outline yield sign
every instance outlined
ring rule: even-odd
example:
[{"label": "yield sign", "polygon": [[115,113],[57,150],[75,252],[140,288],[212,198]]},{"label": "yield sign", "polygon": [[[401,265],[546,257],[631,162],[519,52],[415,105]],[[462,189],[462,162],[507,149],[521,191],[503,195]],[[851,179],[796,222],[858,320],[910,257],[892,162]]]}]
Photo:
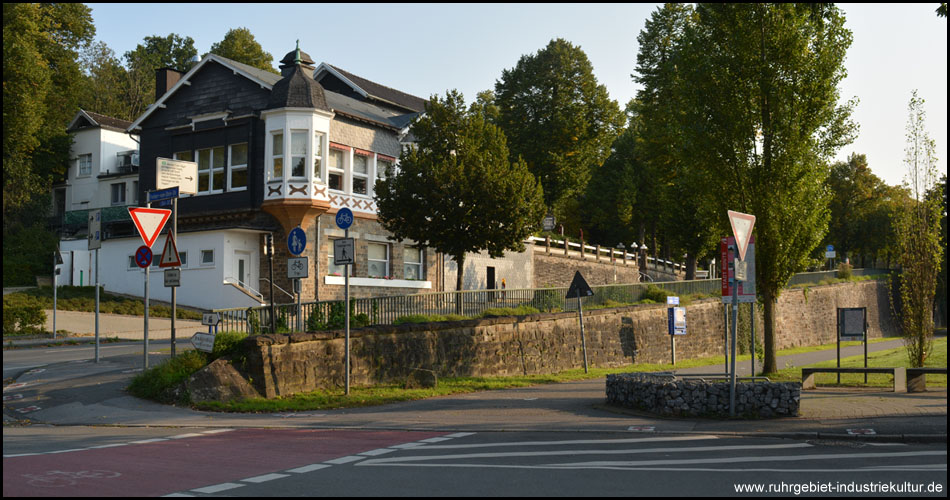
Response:
[{"label": "yield sign", "polygon": [[729,210],[728,214],[735,237],[740,260],[744,260],[749,241],[751,236],[756,217],[753,215],[736,212]]},{"label": "yield sign", "polygon": [[180,257],[175,243],[171,233],[168,233],[161,258],[159,262],[159,267],[181,267],[181,262]]},{"label": "yield sign", "polygon": [[138,208],[129,207],[129,212],[137,229],[146,246],[151,247],[170,216],[171,210],[166,209]]}]

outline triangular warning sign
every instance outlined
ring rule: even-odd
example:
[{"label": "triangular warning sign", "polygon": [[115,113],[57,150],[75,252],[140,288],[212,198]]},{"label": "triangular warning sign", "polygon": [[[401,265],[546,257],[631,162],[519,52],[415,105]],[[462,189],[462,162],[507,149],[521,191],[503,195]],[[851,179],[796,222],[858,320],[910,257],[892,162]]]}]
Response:
[{"label": "triangular warning sign", "polygon": [[155,241],[170,216],[173,211],[163,208],[137,208],[129,207],[129,213],[132,217],[132,222],[134,222],[145,245],[150,248]]},{"label": "triangular warning sign", "polygon": [[727,211],[735,237],[740,260],[745,260],[745,255],[755,222],[756,216],[737,212]]},{"label": "triangular warning sign", "polygon": [[180,257],[175,243],[171,233],[168,233],[161,258],[159,263],[159,267],[181,267],[181,262]]},{"label": "triangular warning sign", "polygon": [[594,293],[579,271],[576,271],[575,275],[565,298],[575,298],[579,296],[592,296]]}]

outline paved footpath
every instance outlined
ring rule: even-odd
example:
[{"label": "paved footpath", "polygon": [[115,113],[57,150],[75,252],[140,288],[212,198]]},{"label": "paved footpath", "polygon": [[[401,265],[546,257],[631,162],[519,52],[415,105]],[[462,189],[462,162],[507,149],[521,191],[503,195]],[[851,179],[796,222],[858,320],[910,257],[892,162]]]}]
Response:
[{"label": "paved footpath", "polygon": [[[116,337],[129,340],[144,340],[144,316],[138,316],[100,313],[99,324],[100,338]],[[64,330],[70,333],[70,337],[88,337],[96,335],[95,313],[91,312],[68,311],[56,310],[57,330]],[[171,318],[149,317],[149,339],[171,339]],[[176,338],[189,338],[197,331],[207,331],[207,327],[202,325],[200,321],[195,320],[175,319]],[[46,331],[53,331],[53,310],[46,310],[47,319],[45,326]]]}]

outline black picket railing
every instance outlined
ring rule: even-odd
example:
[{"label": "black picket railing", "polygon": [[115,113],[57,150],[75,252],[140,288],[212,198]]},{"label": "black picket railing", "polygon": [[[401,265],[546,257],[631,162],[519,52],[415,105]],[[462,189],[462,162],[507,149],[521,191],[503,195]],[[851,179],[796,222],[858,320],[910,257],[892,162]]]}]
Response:
[{"label": "black picket railing", "polygon": [[[351,298],[351,316],[360,326],[393,324],[397,318],[414,315],[460,315],[464,317],[475,317],[490,309],[529,306],[543,312],[577,311],[577,300],[565,298],[568,287],[561,288],[473,290],[450,292],[438,292],[397,296],[362,298]],[[584,308],[614,303],[627,304],[639,301],[648,286],[660,287],[676,295],[701,294],[714,294],[720,291],[720,280],[702,280],[592,286],[593,296],[583,298]],[[239,331],[251,333],[269,332],[271,323],[271,306],[244,308],[216,309],[221,318],[221,327],[226,331]],[[301,308],[304,330],[309,331],[327,328],[342,328],[343,300],[302,303]],[[297,323],[297,304],[274,305],[275,322],[279,331],[283,328],[293,329]]]}]

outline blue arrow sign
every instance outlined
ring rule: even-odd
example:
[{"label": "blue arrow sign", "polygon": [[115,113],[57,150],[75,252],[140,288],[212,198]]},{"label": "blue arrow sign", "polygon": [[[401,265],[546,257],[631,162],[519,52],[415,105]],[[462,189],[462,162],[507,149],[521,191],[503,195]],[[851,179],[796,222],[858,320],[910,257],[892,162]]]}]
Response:
[{"label": "blue arrow sign", "polygon": [[147,193],[147,202],[153,202],[165,200],[170,200],[179,197],[179,186],[174,187],[155,191],[151,191]]},{"label": "blue arrow sign", "polygon": [[304,251],[307,242],[305,232],[299,227],[295,228],[289,233],[287,242],[290,253],[294,255],[300,255]]}]

